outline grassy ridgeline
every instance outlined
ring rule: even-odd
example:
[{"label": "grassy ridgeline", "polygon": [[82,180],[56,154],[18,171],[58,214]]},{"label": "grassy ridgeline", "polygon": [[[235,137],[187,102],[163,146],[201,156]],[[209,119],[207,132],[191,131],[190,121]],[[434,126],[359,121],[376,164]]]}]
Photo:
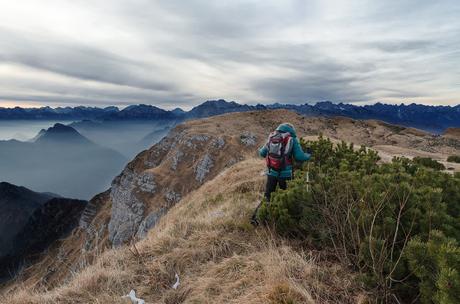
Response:
[{"label": "grassy ridgeline", "polygon": [[303,146],[312,150],[313,160],[296,172],[296,178],[291,182],[287,191],[279,191],[273,196],[271,204],[261,209],[261,218],[273,223],[280,234],[301,239],[306,245],[328,250],[339,260],[360,273],[362,281],[368,290],[385,302],[400,302],[409,303],[417,299],[424,303],[460,303],[460,174],[450,175],[404,158],[396,158],[390,163],[380,164],[377,153],[364,147],[357,149],[345,143],[334,145],[330,140],[321,138],[313,142],[302,142]]}]

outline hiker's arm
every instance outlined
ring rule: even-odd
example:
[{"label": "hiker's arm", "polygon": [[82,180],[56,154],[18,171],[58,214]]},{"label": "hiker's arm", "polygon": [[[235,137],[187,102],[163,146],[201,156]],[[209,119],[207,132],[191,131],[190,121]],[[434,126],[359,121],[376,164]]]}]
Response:
[{"label": "hiker's arm", "polygon": [[301,162],[308,161],[311,157],[312,156],[308,153],[305,153],[302,149],[302,148],[298,140],[296,139],[294,140],[293,151],[293,155],[295,160]]},{"label": "hiker's arm", "polygon": [[265,145],[261,147],[258,152],[259,152],[259,156],[262,157],[266,157],[268,152],[268,147],[267,149],[266,145]]}]

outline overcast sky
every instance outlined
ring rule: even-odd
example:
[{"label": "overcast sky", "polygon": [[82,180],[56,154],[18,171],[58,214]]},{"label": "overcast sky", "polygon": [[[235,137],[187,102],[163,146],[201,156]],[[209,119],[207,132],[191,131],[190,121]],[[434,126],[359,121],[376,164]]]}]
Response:
[{"label": "overcast sky", "polygon": [[328,100],[336,102],[371,103],[378,101],[393,103],[460,104],[460,1],[406,0],[315,0],[156,0],[71,0],[0,0],[0,106],[121,105],[147,103],[169,108],[179,106],[187,108],[209,99],[221,98],[247,103],[301,103]]}]

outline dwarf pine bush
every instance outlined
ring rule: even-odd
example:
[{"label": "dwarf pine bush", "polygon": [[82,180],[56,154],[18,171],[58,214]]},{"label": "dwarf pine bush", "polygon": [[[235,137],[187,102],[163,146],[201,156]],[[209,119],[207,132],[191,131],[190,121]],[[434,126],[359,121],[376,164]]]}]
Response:
[{"label": "dwarf pine bush", "polygon": [[460,163],[460,155],[452,155],[448,157],[447,160],[449,162]]},{"label": "dwarf pine bush", "polygon": [[439,167],[433,168],[422,165],[406,158],[394,158],[391,163],[380,164],[377,153],[364,147],[358,149],[345,143],[335,145],[328,139],[321,138],[317,141],[302,142],[303,146],[312,150],[312,160],[296,171],[296,176],[289,184],[288,190],[275,192],[269,205],[264,204],[260,212],[261,219],[273,223],[280,234],[301,239],[308,245],[330,250],[341,261],[357,270],[366,287],[385,302],[460,303],[460,246],[460,176],[441,172]]},{"label": "dwarf pine bush", "polygon": [[429,157],[414,157],[413,160],[413,162],[419,165],[434,169],[439,170],[444,170],[446,169],[444,165],[433,159]]}]

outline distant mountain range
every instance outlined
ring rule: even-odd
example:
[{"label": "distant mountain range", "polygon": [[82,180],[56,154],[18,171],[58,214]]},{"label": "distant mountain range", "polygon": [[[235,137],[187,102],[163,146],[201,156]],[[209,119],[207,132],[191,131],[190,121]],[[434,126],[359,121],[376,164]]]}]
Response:
[{"label": "distant mountain range", "polygon": [[119,153],[111,149],[105,148],[87,139],[72,127],[58,123],[46,130],[41,130],[31,142],[23,142],[15,140],[0,141],[0,180],[22,185],[40,191],[49,191],[70,197],[87,199],[95,194],[104,190],[109,186],[112,179],[126,163],[127,159]]},{"label": "distant mountain range", "polygon": [[43,250],[53,241],[58,238],[62,237],[77,225],[81,214],[86,206],[87,202],[85,201],[63,198],[57,195],[49,193],[40,193],[32,191],[24,187],[16,186],[9,183],[0,182],[0,281],[11,276],[19,265],[25,259]]},{"label": "distant mountain range", "polygon": [[[454,106],[429,106],[416,104],[404,105],[391,105],[379,103],[372,105],[359,106],[341,103],[337,104],[330,102],[321,102],[312,106],[307,104],[297,106],[293,106],[293,110],[305,115],[314,116],[343,116],[355,119],[372,119],[381,120],[391,124],[395,124],[422,129],[434,133],[441,133],[446,129],[450,127],[460,127],[460,105]],[[270,108],[289,108],[289,105],[279,105],[275,104],[270,106]]]},{"label": "distant mountain range", "polygon": [[121,110],[116,107],[99,108],[95,107],[78,107],[52,108],[48,107],[36,108],[0,108],[0,119],[16,119],[77,120],[120,121],[143,120],[163,120],[179,122],[184,120],[207,117],[226,113],[273,109],[289,109],[307,116],[344,116],[356,119],[376,119],[391,123],[418,128],[437,133],[442,132],[449,127],[460,127],[460,105],[454,106],[429,106],[416,104],[404,105],[391,105],[379,103],[361,106],[341,103],[336,104],[328,101],[317,103],[313,105],[307,104],[296,105],[292,104],[249,105],[226,101],[221,99],[207,101],[195,107],[189,111],[184,111],[179,108],[169,111],[150,105],[132,105]]},{"label": "distant mountain range", "polygon": [[94,119],[111,115],[111,113],[116,113],[121,111],[116,107],[109,107],[103,108],[79,106],[77,107],[69,107],[61,108],[63,107],[53,108],[49,107],[33,108],[23,108],[19,107],[9,108],[4,108],[0,107],[0,119],[6,120],[7,119],[13,119],[17,120],[21,119],[46,120],[69,120],[90,119]]}]

